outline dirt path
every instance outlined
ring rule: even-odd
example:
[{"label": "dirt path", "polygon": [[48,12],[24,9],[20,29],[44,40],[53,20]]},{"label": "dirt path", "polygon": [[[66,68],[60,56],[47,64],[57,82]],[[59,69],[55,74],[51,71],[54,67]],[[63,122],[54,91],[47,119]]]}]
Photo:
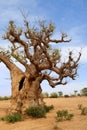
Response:
[{"label": "dirt path", "polygon": [[[49,98],[50,99],[45,99],[46,105],[52,105],[53,103],[54,107],[54,111],[53,109],[50,113],[48,113],[46,118],[36,119],[27,119],[23,121],[12,124],[7,123],[2,121],[0,121],[0,130],[87,130],[87,116],[84,116],[80,115],[80,110],[78,110],[78,104],[83,104],[83,106],[87,106],[87,97],[78,97],[74,98],[59,98],[55,99]],[[56,122],[55,115],[56,117],[56,112],[57,110],[61,110],[62,109],[66,109],[70,112],[68,113],[72,113],[74,114],[74,118],[70,121],[58,122]],[[6,113],[6,111],[10,104],[10,101],[0,101],[0,117],[4,116]],[[58,129],[54,129],[57,125]]]}]

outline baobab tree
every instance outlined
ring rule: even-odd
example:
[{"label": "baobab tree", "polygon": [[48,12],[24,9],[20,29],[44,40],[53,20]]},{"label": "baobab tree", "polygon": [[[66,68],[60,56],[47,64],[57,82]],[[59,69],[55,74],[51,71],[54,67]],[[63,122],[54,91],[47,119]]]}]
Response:
[{"label": "baobab tree", "polygon": [[[53,39],[52,36],[54,32],[55,28],[53,24],[49,23],[48,25],[43,21],[38,22],[38,26],[36,28],[31,26],[29,22],[25,19],[24,20],[24,28],[18,27],[15,23],[14,21],[10,21],[8,25],[7,31],[5,33],[3,37],[4,40],[6,40],[10,41],[11,45],[7,50],[2,50],[2,48],[0,48],[0,62],[3,62],[9,70],[11,78],[12,92],[12,96],[11,103],[10,112],[17,112],[24,113],[25,109],[32,106],[44,105],[42,94],[41,84],[43,80],[47,80],[50,86],[53,88],[57,86],[62,84],[63,85],[67,84],[67,81],[64,79],[70,78],[74,80],[77,74],[78,64],[82,53],[78,53],[78,56],[76,60],[75,58],[74,60],[72,51],[70,51],[66,62],[62,62],[60,53],[59,49],[53,49],[52,46],[53,43],[57,44],[62,43],[70,42],[71,40],[72,39],[68,39],[66,34],[64,33],[61,34],[61,38],[59,39]],[[17,66],[16,62],[18,62],[24,66],[25,70],[22,70],[22,68]],[[54,72],[57,75],[53,77],[52,73]]]}]

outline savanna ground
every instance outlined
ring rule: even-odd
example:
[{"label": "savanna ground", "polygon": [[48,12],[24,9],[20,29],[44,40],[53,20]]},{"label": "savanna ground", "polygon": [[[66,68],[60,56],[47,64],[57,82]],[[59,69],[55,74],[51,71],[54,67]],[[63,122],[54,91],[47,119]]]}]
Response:
[{"label": "savanna ground", "polygon": [[[33,118],[27,119],[26,119],[23,121],[12,124],[2,121],[0,121],[0,130],[87,130],[87,116],[80,115],[80,110],[78,108],[78,104],[82,104],[87,107],[87,97],[70,97],[68,98],[45,98],[44,100],[46,103],[46,105],[54,105],[54,109],[52,110],[48,113],[47,114],[46,118],[32,119]],[[58,110],[62,110],[63,109],[67,109],[69,113],[73,113],[74,115],[73,119],[70,121],[56,122],[56,113]],[[5,114],[6,116],[7,110],[9,108],[10,104],[10,100],[6,101],[0,101],[0,117],[4,116]]]}]

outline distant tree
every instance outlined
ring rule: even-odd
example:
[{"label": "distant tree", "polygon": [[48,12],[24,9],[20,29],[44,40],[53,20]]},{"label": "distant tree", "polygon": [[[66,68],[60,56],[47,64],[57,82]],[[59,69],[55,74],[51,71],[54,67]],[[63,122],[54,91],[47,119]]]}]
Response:
[{"label": "distant tree", "polygon": [[58,96],[59,95],[55,92],[53,92],[50,94],[50,98],[57,98]]},{"label": "distant tree", "polygon": [[46,92],[42,94],[44,96],[42,97],[48,98],[49,97],[49,93]]},{"label": "distant tree", "polygon": [[58,94],[59,97],[63,96],[63,92],[61,91],[59,91]]},{"label": "distant tree", "polygon": [[71,97],[67,94],[63,96],[66,98]]},{"label": "distant tree", "polygon": [[81,96],[80,92],[79,94],[78,92],[77,96]]},{"label": "distant tree", "polygon": [[[9,70],[10,72],[11,78],[12,92],[11,107],[10,112],[17,112],[24,113],[26,109],[27,108],[31,106],[45,105],[44,104],[42,97],[42,93],[41,84],[43,80],[47,80],[50,86],[53,88],[58,85],[63,85],[67,84],[66,77],[70,78],[74,80],[77,75],[78,64],[81,56],[81,53],[78,54],[77,59],[75,58],[74,60],[73,56],[73,52],[71,51],[70,50],[69,55],[66,62],[62,62],[61,57],[60,51],[56,48],[52,48],[53,43],[57,44],[62,43],[70,42],[71,40],[72,39],[67,39],[67,35],[64,33],[61,34],[61,38],[59,39],[53,39],[52,36],[54,32],[55,28],[55,26],[51,23],[50,22],[47,26],[45,22],[41,21],[39,21],[39,23],[36,27],[30,24],[31,23],[26,20],[26,17],[24,17],[24,26],[23,28],[16,25],[14,21],[10,21],[4,36],[3,35],[3,39],[10,41],[11,45],[7,50],[2,50],[4,49],[0,47],[0,62],[3,62]],[[24,66],[25,70],[23,70],[20,66],[18,67],[16,63],[17,62]],[[54,72],[56,73],[56,77],[53,77],[52,74]]]},{"label": "distant tree", "polygon": [[83,88],[81,91],[81,95],[83,96],[87,96],[87,88]]},{"label": "distant tree", "polygon": [[79,91],[75,90],[74,91],[75,96],[77,96],[77,92]]}]

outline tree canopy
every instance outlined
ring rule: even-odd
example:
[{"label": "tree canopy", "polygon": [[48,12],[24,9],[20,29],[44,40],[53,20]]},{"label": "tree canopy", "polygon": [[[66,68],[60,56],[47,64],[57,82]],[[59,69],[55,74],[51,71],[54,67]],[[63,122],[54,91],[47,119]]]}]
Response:
[{"label": "tree canopy", "polygon": [[[62,62],[61,59],[61,57],[59,49],[55,48],[56,49],[52,49],[51,46],[54,42],[56,44],[70,42],[71,40],[72,39],[68,39],[66,34],[64,33],[61,34],[61,38],[57,40],[58,39],[52,39],[52,36],[54,32],[55,28],[55,26],[51,23],[50,22],[47,26],[46,23],[43,21],[39,21],[39,23],[37,27],[34,26],[32,27],[29,22],[25,19],[24,20],[24,28],[17,26],[14,21],[10,21],[6,32],[4,36],[3,35],[3,39],[8,40],[11,42],[11,47],[7,51],[3,51],[0,47],[0,61],[5,61],[2,59],[9,59],[10,62],[13,62],[12,59],[13,58],[18,62],[22,64],[25,68],[25,72],[27,72],[30,76],[30,78],[34,78],[40,75],[42,76],[42,80],[47,80],[49,83],[51,87],[55,87],[57,85],[61,84],[65,85],[67,82],[68,81],[64,80],[67,76],[68,77],[74,80],[77,74],[78,63],[80,59],[81,55],[80,51],[77,59],[74,59],[73,56],[72,51],[69,52],[68,60],[66,62]],[[52,77],[52,72],[55,72],[57,75],[57,77]],[[8,66],[6,62],[6,64],[9,69],[9,64]],[[51,71],[48,71],[49,70]]]},{"label": "tree canopy", "polygon": [[86,87],[82,89],[81,90],[81,95],[86,96],[87,96],[87,88]]}]

